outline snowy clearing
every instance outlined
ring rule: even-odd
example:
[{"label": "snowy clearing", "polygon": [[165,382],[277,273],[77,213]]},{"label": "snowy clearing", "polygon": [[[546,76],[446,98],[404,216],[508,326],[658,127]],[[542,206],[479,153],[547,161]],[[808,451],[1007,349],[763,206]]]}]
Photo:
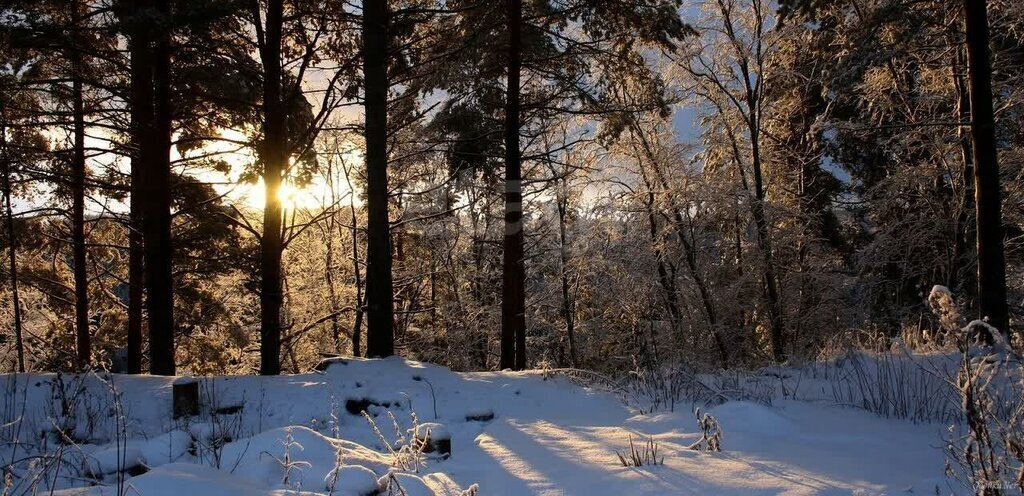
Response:
[{"label": "snowy clearing", "polygon": [[[220,377],[199,379],[201,414],[172,419],[172,378],[115,376],[5,375],[4,440],[21,439],[4,445],[3,464],[15,460],[13,495],[56,487],[58,495],[113,495],[174,496],[320,494],[356,495],[379,494],[438,495],[471,494],[476,483],[479,495],[708,494],[866,495],[954,493],[943,473],[942,435],[947,426],[884,419],[863,411],[820,403],[779,400],[768,406],[749,401],[730,401],[709,409],[724,430],[721,453],[689,449],[702,436],[689,403],[676,406],[676,411],[638,415],[613,394],[582,388],[561,375],[540,372],[454,373],[444,368],[395,358],[382,360],[336,360],[323,372],[279,377]],[[631,439],[638,447],[653,438],[663,465],[623,467],[616,452],[628,453]],[[416,426],[420,439],[435,431],[438,443],[450,436],[451,456],[446,458],[415,441]],[[379,435],[360,412],[363,408],[375,422]]]}]

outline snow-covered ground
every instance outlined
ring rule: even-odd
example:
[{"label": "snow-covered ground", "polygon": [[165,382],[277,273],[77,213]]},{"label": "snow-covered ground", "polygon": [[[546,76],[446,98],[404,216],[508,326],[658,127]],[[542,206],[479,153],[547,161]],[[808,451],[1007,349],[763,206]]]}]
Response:
[{"label": "snow-covered ground", "polygon": [[[173,496],[320,494],[358,495],[371,494],[448,495],[472,494],[497,495],[857,494],[947,494],[959,492],[943,477],[944,457],[940,447],[946,425],[890,420],[848,407],[781,399],[768,406],[753,401],[729,401],[709,409],[723,429],[722,452],[691,451],[689,447],[702,436],[689,402],[674,411],[638,414],[612,394],[581,387],[561,375],[540,372],[455,373],[440,367],[395,358],[382,360],[341,359],[319,373],[274,377],[221,377],[200,379],[200,415],[172,419],[172,378],[93,375],[83,377],[46,375],[0,376],[4,392],[1,464],[15,460],[11,494],[47,493],[51,486],[62,490],[53,494]],[[651,437],[656,441],[663,466],[623,467],[615,453],[627,451],[631,438],[639,447]],[[451,456],[446,459],[410,447],[414,426],[438,439],[451,438]],[[363,407],[374,420],[379,434],[359,412]]]}]

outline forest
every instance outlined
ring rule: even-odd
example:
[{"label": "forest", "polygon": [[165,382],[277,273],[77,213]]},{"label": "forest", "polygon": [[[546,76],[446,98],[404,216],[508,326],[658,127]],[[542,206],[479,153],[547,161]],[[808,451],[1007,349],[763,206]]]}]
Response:
[{"label": "forest", "polygon": [[[954,414],[975,447],[952,454],[979,495],[1024,487],[1024,387],[1019,374],[1024,298],[1024,6],[1008,0],[3,0],[0,4],[0,251],[0,364],[7,402],[16,403],[18,377],[237,376],[305,374],[341,360],[372,371],[380,363],[427,363],[461,373],[538,373],[568,376],[590,388],[627,381],[659,407],[711,393],[715,404],[758,396],[725,379],[773,374],[786,400],[792,371],[832,366],[855,354],[885,368],[924,356],[944,360]],[[971,361],[979,345],[1008,366],[995,373]],[[1013,392],[1004,397],[973,380],[990,373]],[[829,395],[886,417],[894,404],[873,404]],[[905,410],[892,416],[947,423],[945,414],[919,418]],[[553,494],[529,485],[507,494]],[[24,479],[13,460],[2,473]],[[711,392],[701,375],[725,382]],[[998,417],[1001,429],[979,430]]]}]

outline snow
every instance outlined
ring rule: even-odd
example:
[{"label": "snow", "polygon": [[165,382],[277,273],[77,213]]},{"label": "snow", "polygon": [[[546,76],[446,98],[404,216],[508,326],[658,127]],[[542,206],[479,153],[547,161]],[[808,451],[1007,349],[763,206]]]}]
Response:
[{"label": "snow", "polygon": [[[254,496],[299,496],[317,494],[290,490],[269,488],[253,481],[204,465],[188,463],[172,463],[157,468],[144,475],[132,478],[126,484],[130,488],[125,494],[138,494],[144,496],[179,496],[183,495],[194,496],[202,495],[219,496],[239,495]],[[57,496],[114,496],[118,494],[117,487],[94,487],[81,490],[60,491],[53,493]]]},{"label": "snow", "polygon": [[255,436],[225,445],[220,458],[220,466],[246,478],[272,486],[276,484],[322,490],[321,484],[333,470],[339,458],[350,464],[357,461],[379,468],[389,465],[381,456],[364,448],[347,445],[327,437],[307,427],[294,426],[268,430]]},{"label": "snow", "polygon": [[[62,376],[43,374],[0,376],[6,399],[0,407],[3,441],[16,435],[22,444],[3,443],[0,464],[42,454],[63,460],[59,468],[48,468],[47,484],[56,481],[56,494],[117,495],[117,468],[143,464],[149,471],[125,481],[140,496],[177,496],[318,494],[359,495],[401,490],[408,495],[459,495],[476,483],[481,495],[704,494],[871,495],[902,494],[912,488],[918,494],[950,493],[950,481],[943,477],[944,455],[939,448],[948,425],[890,419],[816,398],[813,402],[793,400],[794,390],[822,388],[820,381],[785,388],[790,399],[775,398],[769,406],[759,401],[728,401],[707,409],[723,427],[722,452],[705,452],[688,449],[701,435],[689,401],[673,411],[641,414],[625,405],[617,395],[581,387],[561,375],[537,372],[455,373],[437,366],[394,358],[332,360],[322,372],[290,376],[199,378],[202,413],[194,418],[171,419],[171,378],[114,375]],[[396,467],[397,453],[418,431],[451,438],[452,453],[449,459],[422,459],[410,465]],[[631,438],[638,446],[653,438],[664,466],[622,467],[615,452],[627,452]],[[15,495],[31,494],[33,470],[26,461],[15,464]],[[54,425],[65,425],[85,437],[72,449],[52,442]],[[365,407],[376,429],[358,411]],[[113,409],[115,390],[121,409]],[[50,487],[36,480],[39,492]],[[494,417],[486,422],[466,418]]]},{"label": "snow", "polygon": [[325,489],[330,493],[346,496],[361,496],[373,493],[379,489],[378,478],[375,472],[363,466],[357,465],[340,465],[331,471],[325,479]]},{"label": "snow", "polygon": [[185,456],[192,444],[192,439],[187,432],[180,430],[172,430],[172,431],[162,434],[142,443],[139,449],[142,457],[146,464],[151,467],[173,462]]},{"label": "snow", "polygon": [[443,424],[431,422],[418,424],[414,430],[414,437],[417,439],[426,439],[428,438],[434,441],[449,440],[451,439],[451,434]]}]

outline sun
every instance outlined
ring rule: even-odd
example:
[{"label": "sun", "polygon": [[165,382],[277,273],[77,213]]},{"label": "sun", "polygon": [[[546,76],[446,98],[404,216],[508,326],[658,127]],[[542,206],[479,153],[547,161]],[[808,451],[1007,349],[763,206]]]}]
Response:
[{"label": "sun", "polygon": [[[301,187],[289,182],[284,182],[278,192],[278,196],[283,208],[287,210],[298,209],[316,209],[329,207],[334,201],[345,196],[347,192],[347,188],[343,191],[334,191],[333,197],[330,186],[321,178],[314,178],[311,182]],[[266,201],[266,191],[262,178],[255,183],[240,184],[235,187],[231,196],[241,199],[247,207],[255,209],[263,209]]]},{"label": "sun", "polygon": [[[338,153],[319,174],[314,174],[310,181],[300,186],[286,179],[278,191],[278,197],[284,210],[317,210],[331,207],[333,205],[346,205],[351,201],[358,205],[362,203],[356,193],[354,197],[344,173],[352,169],[342,167],[339,163],[357,167],[362,160],[362,153],[357,147],[350,147]],[[203,171],[200,176],[216,185],[217,190],[223,193],[228,201],[240,207],[245,206],[247,210],[261,210],[265,207],[266,193],[262,176],[255,182],[247,182],[240,179],[242,172],[256,160],[253,151],[233,149],[225,142],[208,144],[206,153],[218,153],[220,158],[230,165],[228,172]],[[239,141],[245,136],[235,131],[225,130],[221,133],[226,137]]]}]

